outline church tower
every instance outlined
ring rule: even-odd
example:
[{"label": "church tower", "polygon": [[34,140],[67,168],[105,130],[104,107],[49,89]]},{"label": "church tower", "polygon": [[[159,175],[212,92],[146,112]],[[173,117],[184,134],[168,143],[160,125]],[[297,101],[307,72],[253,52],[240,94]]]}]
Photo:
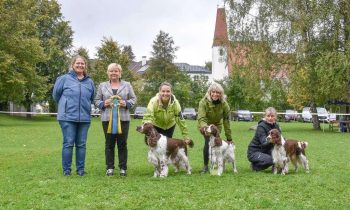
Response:
[{"label": "church tower", "polygon": [[215,80],[221,80],[225,77],[229,76],[228,63],[228,36],[225,8],[223,6],[222,8],[218,7],[217,9],[216,22],[213,41],[212,50],[212,78]]}]

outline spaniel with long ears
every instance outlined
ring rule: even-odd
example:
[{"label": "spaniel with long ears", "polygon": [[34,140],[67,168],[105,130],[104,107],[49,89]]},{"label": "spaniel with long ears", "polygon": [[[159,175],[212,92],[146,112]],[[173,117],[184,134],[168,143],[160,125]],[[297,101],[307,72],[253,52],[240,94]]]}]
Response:
[{"label": "spaniel with long ears", "polygon": [[308,160],[307,161],[305,150],[308,145],[308,143],[304,141],[292,140],[289,139],[285,140],[281,134],[278,129],[273,129],[269,131],[268,141],[274,145],[272,152],[272,156],[274,165],[273,173],[276,174],[280,171],[283,176],[288,172],[288,162],[291,161],[295,168],[295,172],[297,172],[299,164],[303,166],[306,172],[309,173],[309,169]]},{"label": "spaniel with long ears", "polygon": [[192,169],[189,163],[187,155],[187,145],[191,147],[194,145],[192,140],[183,141],[179,139],[169,138],[157,132],[157,131],[151,123],[146,123],[142,125],[137,127],[136,130],[141,133],[145,135],[145,143],[149,146],[148,157],[148,161],[155,166],[154,177],[168,177],[168,164],[174,164],[176,168],[176,172],[180,170],[181,167],[186,168],[187,174],[191,174]]},{"label": "spaniel with long ears", "polygon": [[230,163],[232,163],[234,173],[237,173],[235,157],[235,146],[233,142],[225,141],[223,141],[220,137],[219,131],[217,127],[215,125],[211,124],[212,125],[202,127],[200,130],[201,134],[206,137],[209,137],[209,157],[211,165],[210,170],[214,172],[217,168],[217,174],[214,174],[220,176],[221,176],[224,170],[226,161]]}]

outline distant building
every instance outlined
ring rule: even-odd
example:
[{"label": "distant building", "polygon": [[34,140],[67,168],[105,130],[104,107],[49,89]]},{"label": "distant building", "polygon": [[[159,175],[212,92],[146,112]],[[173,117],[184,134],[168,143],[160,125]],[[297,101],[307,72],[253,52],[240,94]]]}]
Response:
[{"label": "distant building", "polygon": [[[186,73],[194,80],[196,80],[200,78],[200,76],[204,76],[207,81],[212,81],[212,75],[210,70],[203,66],[193,65],[192,65],[185,63],[174,63],[178,68]],[[141,75],[146,72],[149,67],[149,62],[146,58],[146,56],[142,56],[142,60],[137,62],[132,62],[129,66],[129,70]]]},{"label": "distant building", "polygon": [[206,81],[212,81],[212,74],[210,70],[202,66],[194,65],[190,65],[186,63],[174,63],[177,67],[183,71],[185,71],[192,79],[193,80],[198,80],[201,75],[204,76]]},{"label": "distant building", "polygon": [[130,65],[129,66],[129,70],[137,74],[141,74],[142,75],[149,67],[149,61],[147,61],[146,56],[142,56],[142,60],[137,62],[132,61]]}]

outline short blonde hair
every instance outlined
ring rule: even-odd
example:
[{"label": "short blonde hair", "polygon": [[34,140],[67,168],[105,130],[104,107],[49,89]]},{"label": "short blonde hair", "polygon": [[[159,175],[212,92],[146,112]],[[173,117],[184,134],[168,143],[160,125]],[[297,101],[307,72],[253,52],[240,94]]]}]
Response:
[{"label": "short blonde hair", "polygon": [[85,57],[78,55],[74,56],[71,60],[71,64],[70,65],[71,69],[75,70],[74,69],[73,66],[77,59],[79,58],[83,60],[85,64],[85,66],[83,74],[86,76],[87,74],[87,70],[88,66],[87,59]]},{"label": "short blonde hair", "polygon": [[114,68],[116,68],[121,72],[122,72],[122,68],[120,64],[114,63],[112,63],[108,65],[107,70],[107,74],[108,72],[109,71]]},{"label": "short blonde hair", "polygon": [[220,84],[216,83],[212,83],[209,87],[205,96],[209,101],[213,101],[212,100],[210,96],[210,94],[212,91],[216,91],[221,93],[220,99],[218,100],[223,101],[225,100],[225,96],[223,87]]}]

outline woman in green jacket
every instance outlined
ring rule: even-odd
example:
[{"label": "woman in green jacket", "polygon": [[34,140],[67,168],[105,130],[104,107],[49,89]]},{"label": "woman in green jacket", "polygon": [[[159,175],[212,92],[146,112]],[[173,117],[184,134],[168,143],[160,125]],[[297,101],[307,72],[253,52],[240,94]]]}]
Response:
[{"label": "woman in green jacket", "polygon": [[148,122],[152,123],[157,131],[162,134],[170,138],[172,138],[175,128],[176,124],[178,124],[181,130],[184,140],[190,139],[188,135],[188,131],[185,120],[182,116],[181,111],[181,107],[178,101],[172,93],[172,88],[171,84],[167,82],[163,82],[159,88],[159,92],[152,98],[148,104],[147,109],[142,122],[144,123]]},{"label": "woman in green jacket", "polygon": [[[232,141],[230,122],[229,118],[230,114],[230,107],[225,99],[224,90],[221,85],[217,83],[214,83],[210,85],[206,94],[199,103],[198,114],[198,125],[199,129],[208,125],[213,124],[218,127],[220,133],[223,125],[224,127],[225,134],[227,141]],[[209,151],[209,137],[204,137],[205,143],[203,150],[204,166],[201,173],[208,173]]]}]

